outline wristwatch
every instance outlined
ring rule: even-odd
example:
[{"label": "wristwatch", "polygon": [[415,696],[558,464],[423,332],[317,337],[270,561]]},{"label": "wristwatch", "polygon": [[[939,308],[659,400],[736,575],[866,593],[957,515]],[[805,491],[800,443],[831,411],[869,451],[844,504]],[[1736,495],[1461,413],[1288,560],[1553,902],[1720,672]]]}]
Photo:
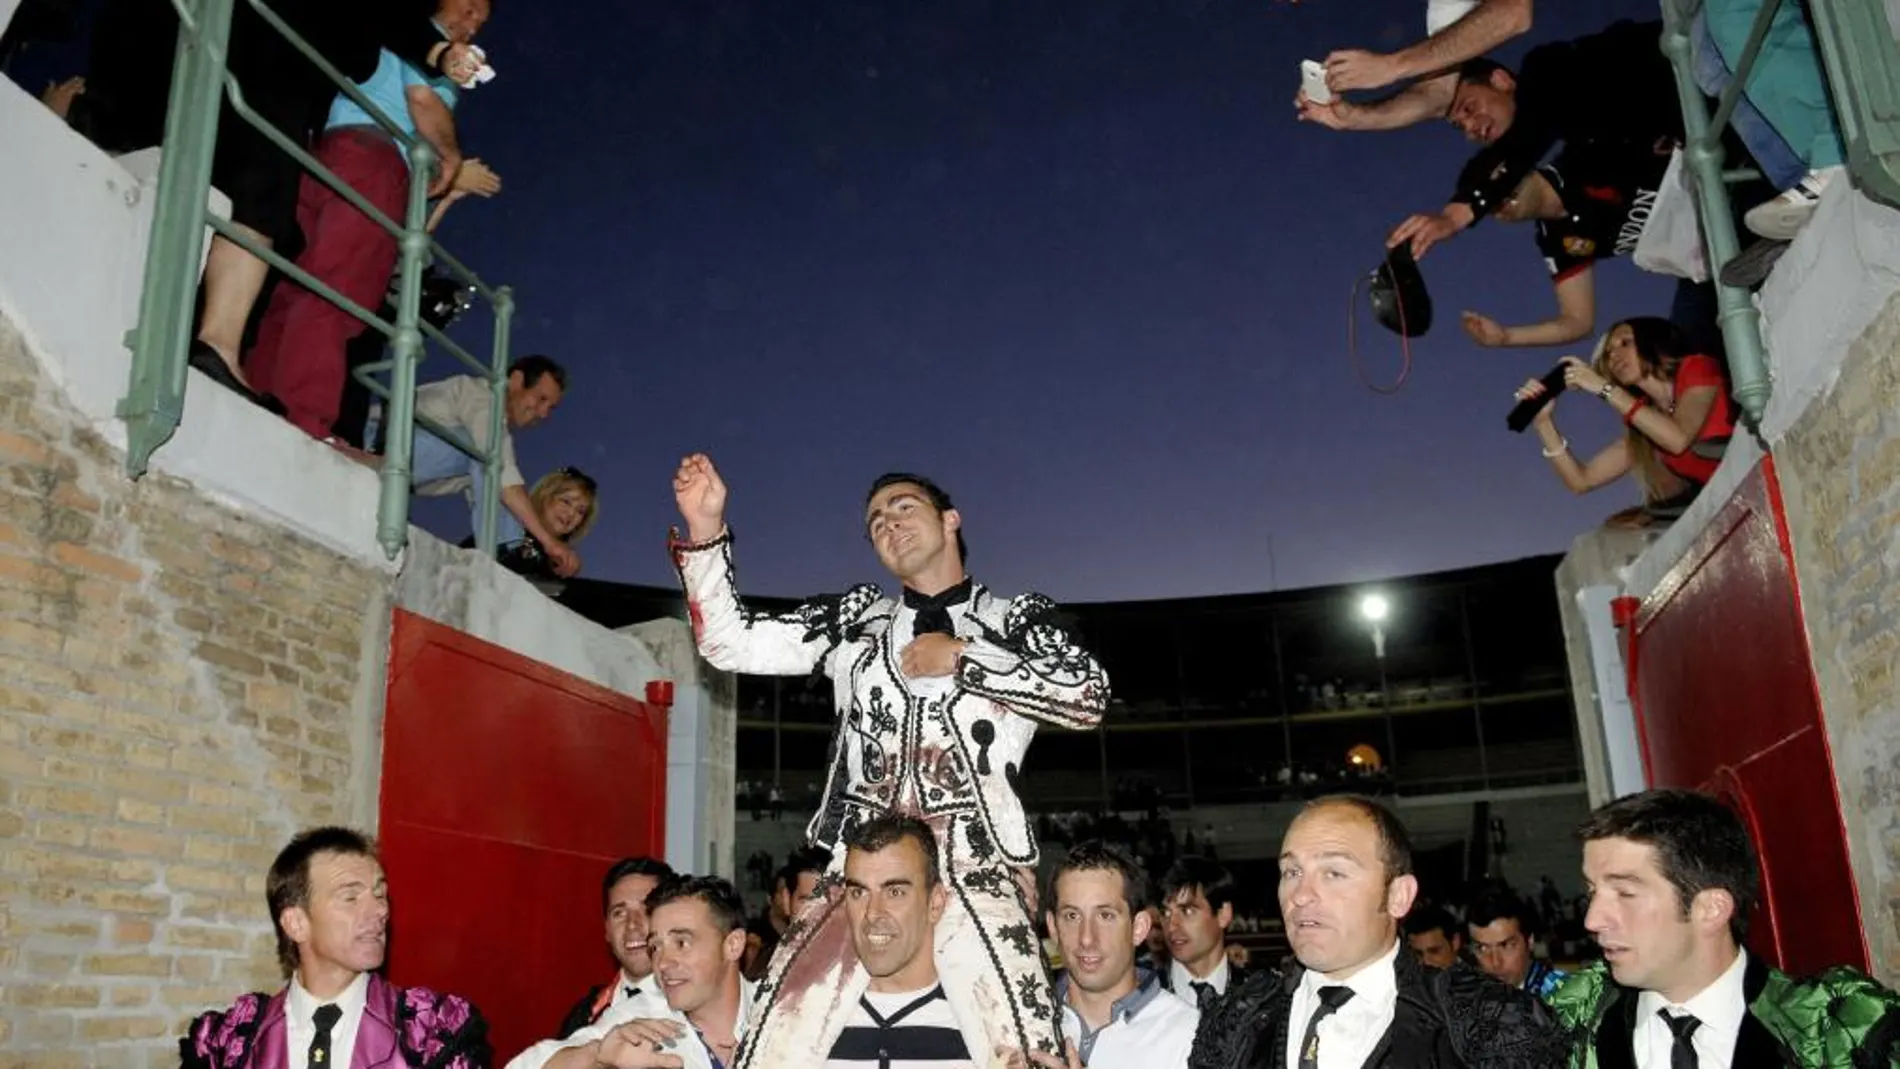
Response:
[{"label": "wristwatch", "polygon": [[1597,391],[1600,398],[1608,402],[1615,387],[1615,383],[1606,381],[1602,387]]}]

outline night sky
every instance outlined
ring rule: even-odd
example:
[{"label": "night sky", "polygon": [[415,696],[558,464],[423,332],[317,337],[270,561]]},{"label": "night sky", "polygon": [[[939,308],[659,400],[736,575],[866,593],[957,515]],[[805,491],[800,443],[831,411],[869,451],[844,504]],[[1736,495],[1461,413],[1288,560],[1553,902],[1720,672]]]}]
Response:
[{"label": "night sky", "polygon": [[[1345,340],[1352,283],[1380,261],[1383,234],[1409,212],[1440,208],[1470,147],[1442,122],[1388,134],[1339,134],[1294,121],[1298,61],[1343,46],[1391,48],[1423,33],[1422,0],[1069,0],[1063,3],[709,0],[667,2],[501,0],[482,41],[501,77],[463,99],[462,143],[505,177],[502,197],[456,208],[443,232],[451,249],[520,298],[515,351],[547,351],[570,366],[574,383],[554,420],[517,438],[526,475],[574,463],[602,481],[602,522],[580,547],[588,578],[672,583],[663,540],[675,517],[668,479],[682,452],[706,450],[728,478],[744,590],[781,596],[835,589],[879,574],[860,522],[865,487],[894,467],[929,473],[957,497],[972,547],[972,571],[999,590],[1040,589],[1060,599],[1094,600],[1266,590],[1461,566],[1555,550],[1637,496],[1633,485],[1573,499],[1549,472],[1534,439],[1503,429],[1512,389],[1572,350],[1480,350],[1456,326],[1462,307],[1520,324],[1554,314],[1549,284],[1527,229],[1483,223],[1424,261],[1439,316],[1401,393],[1380,397],[1355,378]],[[1619,261],[1599,267],[1599,320],[1667,312],[1669,284]],[[1542,4],[1528,44],[1577,36],[1619,17],[1656,18],[1655,3]],[[1582,451],[1607,442],[1620,427],[1574,394],[1558,420]],[[1397,371],[1397,339],[1362,318],[1361,356],[1378,381]],[[466,513],[432,501],[419,516],[447,536],[466,534]],[[486,326],[471,321],[457,335],[486,346]]]}]

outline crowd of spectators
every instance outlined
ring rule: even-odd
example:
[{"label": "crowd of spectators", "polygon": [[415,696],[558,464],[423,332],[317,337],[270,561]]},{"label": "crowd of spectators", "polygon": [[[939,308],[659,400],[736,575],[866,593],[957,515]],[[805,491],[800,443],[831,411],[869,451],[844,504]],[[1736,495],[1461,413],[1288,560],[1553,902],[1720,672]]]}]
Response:
[{"label": "crowd of spectators", "polygon": [[[1544,457],[1566,489],[1583,494],[1631,476],[1641,487],[1641,504],[1611,516],[1612,526],[1664,525],[1681,514],[1718,466],[1736,422],[1709,269],[1727,286],[1756,287],[1812,216],[1824,191],[1844,173],[1842,143],[1806,7],[1787,3],[1777,7],[1724,141],[1728,170],[1755,169],[1763,181],[1730,190],[1739,228],[1758,240],[1728,263],[1710,265],[1700,233],[1695,205],[1682,176],[1685,129],[1675,73],[1662,48],[1663,22],[1617,22],[1592,35],[1533,46],[1513,68],[1486,55],[1532,28],[1533,0],[1433,0],[1428,38],[1387,54],[1342,48],[1325,59],[1326,100],[1315,100],[1303,87],[1295,101],[1301,119],[1340,131],[1384,130],[1441,117],[1479,147],[1457,176],[1444,207],[1406,217],[1388,236],[1416,259],[1486,218],[1529,225],[1550,278],[1556,309],[1550,319],[1507,325],[1479,311],[1464,312],[1461,325],[1473,341],[1484,347],[1570,346],[1598,329],[1594,276],[1598,262],[1629,255],[1643,267],[1678,276],[1677,293],[1666,317],[1633,317],[1610,325],[1590,358],[1564,356],[1561,380],[1531,378],[1516,391],[1517,401],[1546,400],[1533,425]],[[1712,102],[1731,82],[1762,0],[1706,0],[1689,28],[1694,81]],[[1611,407],[1627,429],[1626,434],[1582,460],[1555,426],[1553,390],[1576,391]]]},{"label": "crowd of spectators", "polygon": [[[352,83],[370,107],[338,89],[247,3],[234,5],[227,64],[250,107],[347,185],[383,218],[374,217],[301,166],[224,102],[219,115],[211,180],[230,200],[229,220],[239,235],[280,255],[354,304],[393,324],[398,239],[381,220],[402,224],[413,183],[424,183],[431,204],[425,227],[432,233],[455,204],[500,196],[503,182],[495,166],[463,150],[455,116],[472,89],[493,75],[484,52],[473,45],[490,18],[492,0],[278,0],[275,12]],[[205,261],[189,364],[213,382],[269,410],[358,463],[380,468],[384,448],[379,407],[350,371],[385,358],[385,335],[222,235],[215,235]],[[569,386],[567,371],[548,356],[517,359],[508,370],[501,440],[489,442],[494,393],[484,376],[457,375],[418,386],[415,410],[448,432],[448,437],[417,427],[411,475],[419,495],[461,494],[470,500],[472,529],[486,471],[449,439],[501,455],[498,555],[506,567],[549,582],[578,574],[582,563],[574,546],[595,522],[598,485],[575,467],[562,468],[529,487],[515,460],[513,435],[549,418]],[[171,4],[149,0],[105,0],[90,26],[87,70],[45,86],[40,99],[60,118],[139,175],[156,174],[155,155],[164,137],[178,19]],[[51,0],[35,0],[7,33],[8,53],[38,38],[72,34],[77,12]],[[423,323],[444,331],[471,302],[470,287],[430,266],[421,310]],[[429,146],[437,162],[428,173],[413,173],[406,146],[411,139]]]}]

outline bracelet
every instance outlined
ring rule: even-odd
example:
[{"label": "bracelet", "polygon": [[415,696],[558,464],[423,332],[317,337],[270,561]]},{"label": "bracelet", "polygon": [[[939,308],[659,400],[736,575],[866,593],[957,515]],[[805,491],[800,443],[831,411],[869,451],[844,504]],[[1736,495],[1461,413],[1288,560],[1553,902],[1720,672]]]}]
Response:
[{"label": "bracelet", "polygon": [[1542,455],[1547,459],[1554,459],[1568,453],[1570,444],[1566,438],[1560,438],[1560,442],[1558,446],[1555,450],[1542,450]]},{"label": "bracelet", "polygon": [[1647,397],[1639,395],[1633,401],[1631,407],[1623,414],[1622,421],[1625,426],[1632,426],[1638,412],[1648,404]]}]

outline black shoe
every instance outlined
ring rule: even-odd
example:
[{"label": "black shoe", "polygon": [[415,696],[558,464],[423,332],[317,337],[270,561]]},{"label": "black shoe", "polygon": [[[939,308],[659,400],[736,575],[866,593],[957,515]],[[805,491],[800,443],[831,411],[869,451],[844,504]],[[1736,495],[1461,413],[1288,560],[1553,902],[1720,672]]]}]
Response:
[{"label": "black shoe", "polygon": [[1723,285],[1745,289],[1753,289],[1760,286],[1792,242],[1783,240],[1764,239],[1756,242],[1738,254],[1725,264],[1719,274],[1719,280]]},{"label": "black shoe", "polygon": [[287,411],[284,405],[274,397],[253,390],[238,379],[214,348],[201,340],[193,340],[189,349],[188,364],[221,386],[276,415],[283,416]]}]

